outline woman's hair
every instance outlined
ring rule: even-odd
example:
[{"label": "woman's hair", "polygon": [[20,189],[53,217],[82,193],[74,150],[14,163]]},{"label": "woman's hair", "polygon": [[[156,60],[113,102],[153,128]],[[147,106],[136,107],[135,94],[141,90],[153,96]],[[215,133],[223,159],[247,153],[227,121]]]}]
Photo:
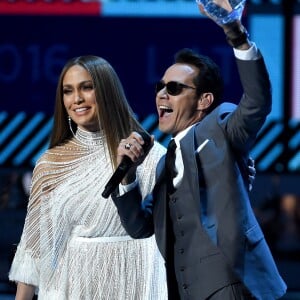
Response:
[{"label": "woman's hair", "polygon": [[196,91],[198,98],[202,93],[209,92],[214,95],[214,101],[206,111],[206,114],[210,112],[220,104],[223,91],[223,80],[221,75],[220,70],[217,64],[207,56],[201,55],[190,49],[186,48],[179,51],[175,54],[175,63],[182,63],[191,65],[197,68],[199,71],[198,75],[194,79],[194,83],[196,87]]},{"label": "woman's hair", "polygon": [[118,76],[113,68],[105,59],[96,56],[88,55],[70,59],[65,65],[60,75],[57,88],[54,115],[54,122],[49,149],[64,142],[72,137],[72,133],[69,127],[67,111],[66,111],[63,100],[63,80],[66,73],[73,65],[80,65],[88,71],[92,78],[95,91],[97,106],[97,113],[100,127],[106,137],[108,150],[113,164],[116,167],[117,148],[121,139],[127,137],[133,130],[138,131],[143,130],[141,125],[136,119],[132,110],[126,98],[123,87]]}]

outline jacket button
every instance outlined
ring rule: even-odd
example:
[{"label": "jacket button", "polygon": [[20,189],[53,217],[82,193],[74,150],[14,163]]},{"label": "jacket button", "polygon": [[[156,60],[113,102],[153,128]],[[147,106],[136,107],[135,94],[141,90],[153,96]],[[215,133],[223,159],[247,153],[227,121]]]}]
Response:
[{"label": "jacket button", "polygon": [[180,266],[180,270],[182,273],[185,269],[186,268],[182,266],[181,268]]},{"label": "jacket button", "polygon": [[184,249],[182,247],[180,250],[180,254],[183,254],[184,253]]},{"label": "jacket button", "polygon": [[187,289],[188,287],[188,285],[186,284],[184,284],[182,285],[183,289]]},{"label": "jacket button", "polygon": [[182,218],[182,215],[180,215],[176,218],[179,220],[183,219]]}]

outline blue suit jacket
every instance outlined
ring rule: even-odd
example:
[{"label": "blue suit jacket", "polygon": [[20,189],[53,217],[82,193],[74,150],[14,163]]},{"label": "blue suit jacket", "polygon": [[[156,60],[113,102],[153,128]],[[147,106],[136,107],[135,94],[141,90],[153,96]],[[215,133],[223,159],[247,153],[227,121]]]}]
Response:
[{"label": "blue suit jacket", "polygon": [[[180,294],[182,299],[205,299],[220,288],[236,281],[241,281],[257,299],[268,300],[280,298],[285,292],[286,286],[279,274],[262,232],[251,207],[241,170],[250,149],[271,108],[270,81],[262,58],[255,61],[237,61],[244,93],[238,106],[230,103],[223,103],[193,127],[181,141],[181,150],[184,166],[184,179],[170,199],[168,204],[166,200],[166,185],[164,177],[164,157],[157,165],[157,181],[152,194],[142,201],[138,187],[122,196],[113,195],[113,199],[118,209],[123,226],[133,238],[143,238],[155,234],[158,246],[167,264],[167,269],[173,262]],[[168,261],[167,244],[167,216],[170,211],[172,226],[176,239],[174,251],[175,255],[174,262]],[[195,153],[195,149],[208,139],[208,141],[199,153]]]}]

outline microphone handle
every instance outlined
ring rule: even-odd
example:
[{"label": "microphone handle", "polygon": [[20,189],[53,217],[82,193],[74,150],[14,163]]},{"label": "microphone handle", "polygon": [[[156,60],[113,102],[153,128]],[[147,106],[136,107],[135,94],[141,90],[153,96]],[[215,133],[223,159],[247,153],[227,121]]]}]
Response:
[{"label": "microphone handle", "polygon": [[116,170],[106,185],[102,195],[104,198],[108,198],[112,192],[113,192],[116,187],[115,186],[115,182],[121,182],[125,175],[128,170],[128,166],[131,166],[132,162],[131,160],[128,156],[124,156],[121,162]]}]

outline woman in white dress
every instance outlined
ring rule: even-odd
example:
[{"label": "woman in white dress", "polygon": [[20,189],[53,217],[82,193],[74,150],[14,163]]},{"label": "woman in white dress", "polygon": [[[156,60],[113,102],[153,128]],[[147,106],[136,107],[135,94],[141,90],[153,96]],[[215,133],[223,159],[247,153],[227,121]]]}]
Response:
[{"label": "woman in white dress", "polygon": [[[69,60],[63,69],[58,82],[52,134],[49,148],[38,161],[34,169],[27,214],[23,231],[9,274],[9,280],[17,282],[16,299],[32,299],[35,293],[39,299],[60,300],[66,299],[75,300],[95,299],[126,300],[167,300],[166,280],[164,264],[153,238],[134,240],[129,237],[121,225],[117,211],[111,199],[106,199],[101,196],[106,184],[116,168],[118,143],[133,130],[138,131],[142,130],[127,101],[120,80],[111,65],[104,59],[94,56],[83,56]],[[156,163],[166,150],[155,141],[147,158],[138,169],[138,180],[144,195],[150,192],[154,184]]]}]

